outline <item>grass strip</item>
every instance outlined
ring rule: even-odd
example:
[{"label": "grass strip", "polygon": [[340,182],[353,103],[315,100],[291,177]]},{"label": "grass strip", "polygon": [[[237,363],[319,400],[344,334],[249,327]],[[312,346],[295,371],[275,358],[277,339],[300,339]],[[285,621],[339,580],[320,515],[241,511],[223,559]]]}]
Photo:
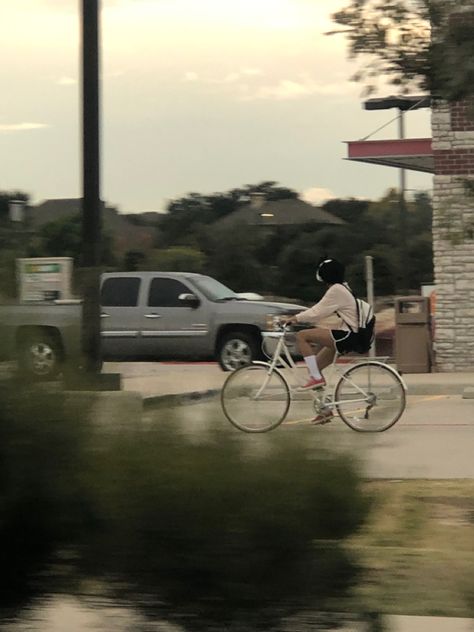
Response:
[{"label": "grass strip", "polygon": [[373,510],[369,521],[359,533],[351,539],[349,546],[365,569],[364,577],[357,587],[355,599],[368,607],[383,613],[426,616],[474,617],[474,480],[399,480],[366,482],[366,489],[373,499]]}]

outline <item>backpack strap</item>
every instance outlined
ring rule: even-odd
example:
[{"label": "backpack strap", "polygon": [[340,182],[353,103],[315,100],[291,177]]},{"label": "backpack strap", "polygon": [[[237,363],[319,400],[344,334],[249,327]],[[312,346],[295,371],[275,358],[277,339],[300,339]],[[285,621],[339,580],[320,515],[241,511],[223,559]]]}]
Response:
[{"label": "backpack strap", "polygon": [[[340,284],[351,293],[354,298],[356,304],[357,316],[357,321],[358,325],[357,330],[361,329],[360,328],[360,312],[359,303],[356,296],[352,290],[349,286],[345,284]],[[335,311],[336,315],[343,321],[352,333],[356,333],[350,325],[339,312]]]}]

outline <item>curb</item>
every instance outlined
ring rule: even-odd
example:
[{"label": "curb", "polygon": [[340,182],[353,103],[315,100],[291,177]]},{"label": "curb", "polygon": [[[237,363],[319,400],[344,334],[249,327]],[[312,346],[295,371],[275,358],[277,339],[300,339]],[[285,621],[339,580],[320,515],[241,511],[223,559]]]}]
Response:
[{"label": "curb", "polygon": [[463,392],[463,399],[474,399],[474,387],[472,386],[468,386],[470,387],[465,388]]},{"label": "curb", "polygon": [[[175,405],[188,405],[196,403],[216,397],[220,394],[221,389],[216,388],[199,391],[194,391],[182,393],[172,394],[152,395],[143,397],[143,405],[145,409],[150,409]],[[408,384],[408,395],[450,395],[459,396],[465,399],[474,399],[474,388],[472,385],[462,384],[454,385],[417,384],[410,387]],[[294,397],[293,400],[298,400],[309,399],[304,397]]]},{"label": "curb", "polygon": [[474,390],[471,384],[447,384],[443,385],[435,384],[415,384],[411,386],[407,383],[407,391],[408,395],[456,395],[466,397],[466,392],[471,391],[473,392],[472,397],[474,396]]},{"label": "curb", "polygon": [[143,399],[143,405],[145,409],[149,409],[169,406],[170,405],[187,405],[200,402],[215,397],[219,394],[221,389],[210,389],[202,391],[196,391],[174,394],[169,394],[146,396]]}]

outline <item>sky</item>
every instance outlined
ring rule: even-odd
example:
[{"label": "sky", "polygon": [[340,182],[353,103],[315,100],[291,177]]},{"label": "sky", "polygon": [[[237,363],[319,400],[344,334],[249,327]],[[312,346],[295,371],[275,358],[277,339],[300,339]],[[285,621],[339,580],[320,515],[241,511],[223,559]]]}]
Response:
[{"label": "sky", "polygon": [[[209,194],[271,179],[296,190],[303,198],[317,204],[333,197],[379,198],[399,181],[396,169],[347,161],[345,141],[362,139],[387,123],[372,139],[397,138],[396,110],[364,111],[362,86],[349,80],[358,66],[347,60],[345,37],[324,35],[334,27],[330,14],[347,3],[343,0],[101,0],[101,197],[122,212],[165,211],[167,202],[193,192]],[[80,0],[0,0],[0,77],[2,88],[0,103],[0,190],[21,190],[30,194],[32,204],[51,198],[82,196],[81,155]],[[420,110],[406,114],[407,136],[430,137],[430,110]],[[432,176],[408,171],[409,190],[431,190]],[[379,96],[393,94],[393,88],[385,86]]]}]

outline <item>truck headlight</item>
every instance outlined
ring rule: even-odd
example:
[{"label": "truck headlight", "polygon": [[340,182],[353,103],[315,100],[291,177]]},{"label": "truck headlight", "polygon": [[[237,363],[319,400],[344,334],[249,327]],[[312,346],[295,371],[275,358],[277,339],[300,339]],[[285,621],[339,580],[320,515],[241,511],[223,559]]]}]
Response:
[{"label": "truck headlight", "polygon": [[267,314],[266,316],[265,327],[266,331],[275,331],[279,329],[279,325],[281,324],[282,317],[278,315],[272,314]]}]

